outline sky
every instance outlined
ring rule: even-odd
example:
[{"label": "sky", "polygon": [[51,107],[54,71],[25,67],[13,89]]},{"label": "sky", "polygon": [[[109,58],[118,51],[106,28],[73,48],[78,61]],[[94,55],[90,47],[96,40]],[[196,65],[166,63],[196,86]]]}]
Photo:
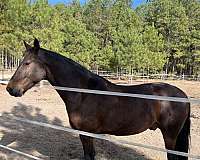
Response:
[{"label": "sky", "polygon": [[[71,1],[69,0],[48,0],[50,4],[64,3],[67,3]],[[133,0],[134,2],[133,1],[133,6],[134,8],[143,3],[145,3],[146,0]],[[84,3],[86,0],[79,0]]]}]

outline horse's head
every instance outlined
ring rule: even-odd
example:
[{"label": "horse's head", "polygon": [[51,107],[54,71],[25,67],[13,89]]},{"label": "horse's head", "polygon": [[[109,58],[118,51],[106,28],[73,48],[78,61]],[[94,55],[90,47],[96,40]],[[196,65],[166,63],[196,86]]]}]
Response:
[{"label": "horse's head", "polygon": [[24,44],[26,48],[25,55],[22,61],[14,74],[10,80],[8,84],[6,89],[12,96],[19,97],[23,95],[26,91],[32,87],[41,80],[46,78],[46,68],[45,66],[39,58],[38,54],[40,50],[40,47],[39,42],[36,38],[34,41],[34,47],[32,47],[24,41]]}]

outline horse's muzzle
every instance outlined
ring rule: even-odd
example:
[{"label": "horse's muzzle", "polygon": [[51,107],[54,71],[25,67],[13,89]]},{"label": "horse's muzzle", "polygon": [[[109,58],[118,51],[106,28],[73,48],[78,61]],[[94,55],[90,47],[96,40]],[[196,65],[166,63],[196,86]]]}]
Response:
[{"label": "horse's muzzle", "polygon": [[7,85],[6,89],[9,93],[11,96],[20,97],[22,96],[22,92],[18,89],[16,88],[12,88],[8,86]]}]

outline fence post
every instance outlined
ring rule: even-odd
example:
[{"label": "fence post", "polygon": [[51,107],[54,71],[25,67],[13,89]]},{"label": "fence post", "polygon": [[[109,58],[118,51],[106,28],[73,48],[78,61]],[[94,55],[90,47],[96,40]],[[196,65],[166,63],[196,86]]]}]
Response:
[{"label": "fence post", "polygon": [[4,69],[2,69],[1,72],[1,79],[4,80]]}]

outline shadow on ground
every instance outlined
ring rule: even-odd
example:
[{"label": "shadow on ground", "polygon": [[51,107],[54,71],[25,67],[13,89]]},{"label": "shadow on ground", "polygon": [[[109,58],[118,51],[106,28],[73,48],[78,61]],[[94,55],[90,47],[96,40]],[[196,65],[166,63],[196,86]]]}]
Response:
[{"label": "shadow on ground", "polygon": [[[0,132],[2,136],[1,137],[0,144],[8,145],[18,150],[36,155],[44,159],[57,160],[67,160],[72,159],[83,160],[83,152],[81,143],[77,135],[73,135],[69,133],[52,129],[28,124],[14,121],[10,119],[0,117],[0,125],[2,129]],[[99,140],[95,140],[95,146],[97,155],[96,158],[98,160],[130,160],[128,159],[146,160],[147,158],[143,155],[130,148],[118,145],[107,141]],[[18,102],[18,105],[13,107],[12,112],[4,112],[3,115],[12,114],[16,116],[21,117],[28,119],[56,125],[62,125],[62,121],[57,117],[50,121],[47,116],[41,114],[39,108],[32,106],[28,106]],[[21,158],[16,158],[16,154],[2,150],[3,153],[9,154],[8,159],[17,160]]]}]

